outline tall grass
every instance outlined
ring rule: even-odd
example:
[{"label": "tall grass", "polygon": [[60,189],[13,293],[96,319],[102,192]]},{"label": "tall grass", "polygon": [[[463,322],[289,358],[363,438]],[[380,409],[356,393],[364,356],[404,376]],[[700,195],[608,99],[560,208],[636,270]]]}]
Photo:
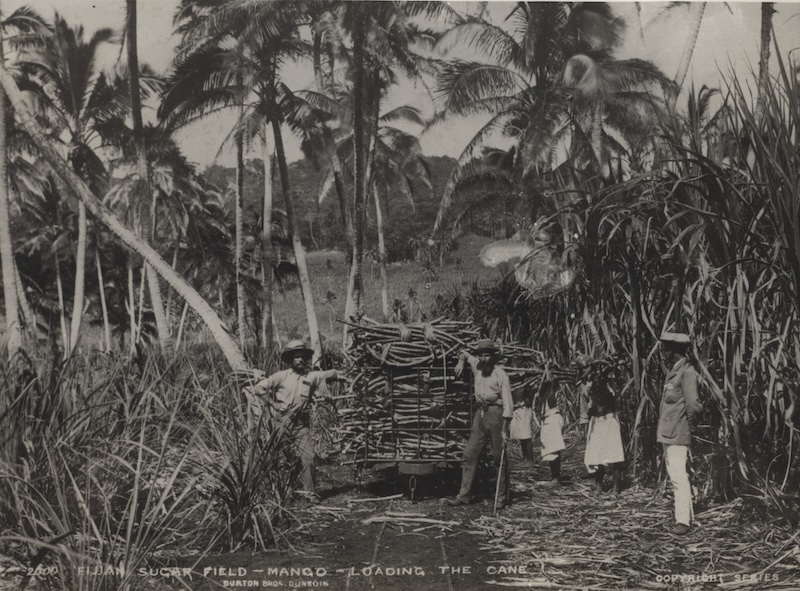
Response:
[{"label": "tall grass", "polygon": [[[782,63],[778,75],[770,83],[763,118],[757,119],[743,80],[732,78],[718,113],[711,112],[709,90],[693,91],[686,114],[672,113],[662,124],[663,136],[658,139],[658,157],[650,168],[623,181],[576,177],[562,187],[565,205],[551,218],[553,246],[580,267],[580,279],[570,291],[545,300],[529,300],[512,281],[463,289],[449,298],[450,307],[481,324],[488,335],[528,342],[557,363],[568,363],[578,353],[617,356],[626,366],[616,386],[622,420],[627,427],[632,473],[642,482],[665,475],[655,436],[660,395],[666,369],[659,353],[659,335],[666,328],[686,330],[693,336],[692,359],[699,372],[706,415],[695,429],[694,478],[703,495],[726,499],[740,494],[767,504],[789,518],[797,513],[800,466],[798,443],[797,391],[800,384],[800,335],[797,322],[800,305],[800,92],[796,67]],[[576,236],[574,244],[563,243],[563,236]]]},{"label": "tall grass", "polygon": [[254,425],[236,380],[227,374],[223,360],[205,350],[168,361],[154,355],[136,364],[103,357],[74,357],[67,363],[45,362],[38,365],[23,356],[0,371],[0,395],[10,403],[1,417],[5,456],[0,468],[0,513],[4,526],[0,536],[0,546],[24,567],[58,566],[54,588],[62,589],[148,588],[148,581],[139,576],[136,569],[166,561],[174,552],[200,556],[209,551],[243,547],[261,548],[281,542],[281,531],[289,522],[284,508],[296,482],[297,473],[287,468],[288,438],[269,420]]}]

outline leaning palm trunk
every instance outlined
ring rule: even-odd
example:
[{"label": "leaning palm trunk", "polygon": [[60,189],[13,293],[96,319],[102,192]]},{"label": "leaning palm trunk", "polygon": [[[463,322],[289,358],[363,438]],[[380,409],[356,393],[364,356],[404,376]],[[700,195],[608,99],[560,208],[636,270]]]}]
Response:
[{"label": "leaning palm trunk", "polygon": [[290,234],[304,302],[313,356],[312,363],[319,361],[322,354],[321,341],[311,285],[305,254],[301,241],[293,199],[290,190],[290,185],[288,175],[288,166],[286,160],[280,127],[280,122],[276,120],[273,124],[276,152],[279,167]]},{"label": "leaning palm trunk", "polygon": [[384,231],[383,219],[377,183],[373,181],[373,189],[376,211],[376,220],[378,240],[380,276],[381,284],[381,296],[382,310],[384,321],[388,321],[390,313],[388,293],[388,283],[386,267],[386,253]]},{"label": "leaning palm trunk", "polygon": [[8,73],[0,61],[0,83],[32,141],[54,172],[71,190],[76,198],[85,204],[88,210],[117,237],[127,247],[144,258],[161,277],[182,296],[197,313],[207,326],[232,368],[236,370],[248,369],[243,356],[235,341],[231,338],[219,317],[197,291],[184,279],[173,271],[167,262],[149,245],[138,237],[128,228],[92,193],[81,179],[67,168],[60,156],[47,139],[44,133],[33,117],[15,81]]}]

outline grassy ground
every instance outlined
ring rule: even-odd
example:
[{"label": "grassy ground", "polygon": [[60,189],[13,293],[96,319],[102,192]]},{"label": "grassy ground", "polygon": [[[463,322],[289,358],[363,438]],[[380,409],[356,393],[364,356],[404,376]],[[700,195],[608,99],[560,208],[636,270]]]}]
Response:
[{"label": "grassy ground", "polygon": [[[436,267],[436,274],[431,273],[415,262],[391,263],[387,268],[389,299],[390,305],[396,299],[404,300],[408,308],[416,306],[429,317],[438,295],[447,297],[457,291],[464,292],[476,281],[494,280],[500,276],[497,270],[483,267],[478,257],[481,248],[492,241],[487,238],[469,236],[459,239],[459,247],[450,254],[441,268]],[[308,252],[308,263],[320,329],[324,339],[334,342],[341,341],[341,324],[336,321],[343,318],[349,268],[344,253],[332,251]],[[275,313],[279,334],[282,339],[307,336],[306,319],[299,288],[294,284],[275,298]],[[369,317],[380,320],[382,316],[379,271],[378,265],[366,261],[364,269],[364,278],[366,299],[365,314]]]}]

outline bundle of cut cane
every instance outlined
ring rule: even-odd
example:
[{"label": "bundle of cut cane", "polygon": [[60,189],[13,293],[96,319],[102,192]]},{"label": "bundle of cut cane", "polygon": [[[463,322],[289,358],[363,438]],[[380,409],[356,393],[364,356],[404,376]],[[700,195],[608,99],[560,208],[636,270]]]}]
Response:
[{"label": "bundle of cut cane", "polygon": [[[454,369],[461,351],[470,351],[480,337],[479,329],[470,323],[441,319],[426,323],[404,325],[380,323],[365,318],[361,324],[351,324],[352,345],[348,352],[349,366],[344,408],[340,408],[340,434],[344,452],[358,461],[373,460],[459,460],[469,432],[472,408],[469,381],[454,376]],[[512,383],[512,389],[538,389],[545,374],[562,379],[569,377],[569,373],[554,367],[544,370],[544,360],[538,351],[515,344],[501,346],[500,356]]]}]

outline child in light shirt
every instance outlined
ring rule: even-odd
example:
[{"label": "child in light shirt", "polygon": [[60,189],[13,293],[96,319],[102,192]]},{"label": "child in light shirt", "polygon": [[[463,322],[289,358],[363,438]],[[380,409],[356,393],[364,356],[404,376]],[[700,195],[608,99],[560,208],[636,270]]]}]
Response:
[{"label": "child in light shirt", "polygon": [[544,484],[548,486],[555,486],[560,485],[561,451],[565,449],[565,445],[562,432],[564,423],[563,417],[560,412],[557,401],[558,383],[555,379],[543,383],[540,392],[539,414],[542,424],[540,432],[540,438],[542,446],[542,461],[549,464],[551,475],[551,479]]}]

